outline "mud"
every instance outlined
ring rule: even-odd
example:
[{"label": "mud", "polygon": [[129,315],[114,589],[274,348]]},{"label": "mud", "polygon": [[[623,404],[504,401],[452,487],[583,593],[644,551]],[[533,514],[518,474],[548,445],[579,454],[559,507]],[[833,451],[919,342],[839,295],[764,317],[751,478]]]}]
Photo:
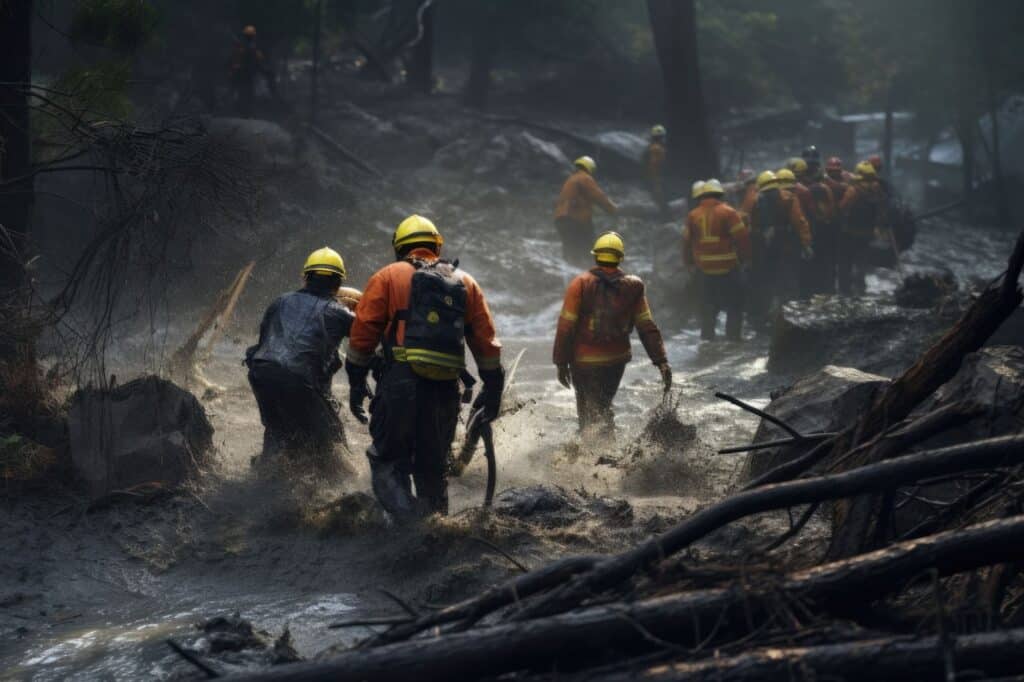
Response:
[{"label": "mud", "polygon": [[[510,145],[523,137],[452,108],[432,117],[402,118],[383,102],[370,126],[354,114],[329,130],[371,162],[383,166],[389,149],[404,148],[410,171],[379,187],[332,163],[323,150],[307,149],[291,177],[270,178],[268,215],[246,243],[260,262],[239,307],[235,326],[214,349],[204,374],[217,387],[202,398],[215,431],[216,458],[197,485],[165,498],[133,498],[97,509],[68,489],[30,498],[0,497],[0,668],[15,679],[161,679],[196,673],[163,643],[168,636],[207,653],[195,624],[237,613],[273,642],[287,631],[298,655],[308,659],[368,635],[370,628],[327,629],[336,620],[401,614],[401,608],[383,589],[416,610],[446,604],[547,560],[576,553],[615,552],[665,528],[734,488],[743,470],[743,456],[714,454],[719,447],[750,442],[758,420],[712,397],[720,389],[763,408],[771,392],[794,382],[794,373],[768,372],[768,339],[751,335],[741,344],[701,344],[693,325],[667,324],[663,330],[678,383],[670,407],[663,406],[659,377],[637,343],[616,402],[619,430],[615,441],[581,444],[576,437],[574,396],[557,384],[550,362],[550,338],[565,284],[574,272],[562,259],[548,216],[556,189],[519,170],[506,188],[432,164],[433,152],[465,136],[469,149],[448,149],[465,155],[501,134]],[[354,286],[389,258],[387,240],[394,223],[413,209],[435,215],[447,238],[446,251],[480,280],[495,311],[507,358],[526,351],[507,402],[514,406],[495,425],[499,493],[494,510],[481,509],[485,475],[481,457],[451,486],[452,514],[409,528],[394,528],[372,500],[363,450],[369,442],[365,428],[343,414],[350,447],[338,482],[307,472],[259,479],[248,466],[260,443],[262,426],[239,361],[270,298],[296,285],[297,267],[312,244],[331,243],[345,254]],[[252,253],[239,254],[237,245],[212,244],[196,261],[194,278],[170,290],[159,322],[125,330],[111,354],[126,378],[169,355],[191,330],[197,316]],[[947,266],[962,283],[999,272],[1012,236],[988,233],[962,250],[962,226],[936,221],[923,228],[905,263],[909,269]],[[906,366],[927,342],[905,315],[895,344],[866,337],[846,343],[843,361],[854,366]],[[783,512],[726,528],[692,550],[698,556],[744,556],[788,527]],[[656,256],[677,246],[657,242],[658,230],[642,217],[626,217],[600,225],[621,230],[630,248],[626,269],[649,278]],[[645,192],[619,178],[601,179],[615,200],[644,204]],[[898,284],[897,272],[879,268],[868,278],[870,296],[890,296]],[[571,145],[533,132],[532,154],[582,153]],[[779,552],[810,557],[823,535],[820,519],[815,529]],[[655,303],[655,318],[664,321],[686,319],[670,299]],[[334,394],[345,405],[348,387],[339,376]],[[509,150],[511,163],[536,163]],[[488,158],[484,172],[503,161]]]}]

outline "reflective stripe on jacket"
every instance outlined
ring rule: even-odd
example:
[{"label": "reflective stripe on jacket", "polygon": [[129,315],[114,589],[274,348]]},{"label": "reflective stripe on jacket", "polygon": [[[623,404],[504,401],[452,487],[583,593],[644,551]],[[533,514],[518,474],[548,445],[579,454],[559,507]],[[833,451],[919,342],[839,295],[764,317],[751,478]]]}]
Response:
[{"label": "reflective stripe on jacket", "polygon": [[666,356],[661,333],[654,321],[645,294],[645,287],[641,280],[614,267],[600,266],[579,275],[571,282],[567,290],[558,323],[552,358],[556,365],[576,364],[597,365],[612,365],[631,361],[630,337],[634,326],[651,361],[656,364],[664,363]]},{"label": "reflective stripe on jacket", "polygon": [[588,223],[592,222],[593,205],[596,204],[609,214],[617,213],[617,207],[607,197],[590,174],[582,170],[576,170],[565,182],[560,192],[556,206],[555,218],[569,218],[580,223]]},{"label": "reflective stripe on jacket", "polygon": [[[356,318],[351,331],[347,360],[356,365],[365,366],[369,364],[379,344],[391,337],[393,331],[396,344],[400,348],[404,340],[405,321],[398,319],[398,312],[408,309],[415,267],[409,261],[403,260],[388,265],[376,272],[370,279],[356,308]],[[501,344],[497,338],[494,321],[478,283],[468,274],[459,270],[459,274],[466,288],[466,341],[480,369],[497,369],[500,363]],[[436,262],[437,256],[427,248],[411,250],[407,258]]]},{"label": "reflective stripe on jacket", "polygon": [[748,229],[740,214],[725,202],[715,198],[705,198],[689,213],[683,234],[683,247],[684,263],[696,265],[704,274],[715,275],[727,274],[737,267],[740,262],[749,263],[751,258],[751,249]]}]

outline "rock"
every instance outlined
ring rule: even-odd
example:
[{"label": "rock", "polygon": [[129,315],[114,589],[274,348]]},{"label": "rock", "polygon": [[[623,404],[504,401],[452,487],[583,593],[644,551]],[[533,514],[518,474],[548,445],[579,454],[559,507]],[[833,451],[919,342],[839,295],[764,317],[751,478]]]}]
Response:
[{"label": "rock", "polygon": [[494,510],[519,518],[524,518],[540,514],[569,511],[576,511],[580,508],[578,502],[571,493],[559,486],[536,485],[519,488],[513,488],[507,489],[498,494],[494,501]]},{"label": "rock", "polygon": [[945,302],[957,292],[958,286],[954,274],[948,270],[930,270],[908,274],[895,293],[895,301],[900,307],[917,308],[932,308],[940,305]]},{"label": "rock", "polygon": [[571,162],[557,145],[525,131],[501,133],[488,139],[476,138],[460,139],[437,150],[434,157],[434,165],[441,169],[457,172],[468,180],[498,183],[515,188],[541,184],[547,185],[560,183],[571,169]]},{"label": "rock", "polygon": [[900,308],[885,299],[870,297],[851,298],[833,297],[816,297],[809,301],[795,301],[785,304],[779,317],[775,320],[769,352],[768,370],[779,373],[802,374],[814,371],[828,364],[850,366],[874,373],[895,374],[914,362],[924,350],[955,321],[959,309],[953,308],[940,314],[930,311]]},{"label": "rock", "polygon": [[[781,419],[802,433],[827,432],[838,431],[854,422],[866,407],[879,388],[889,383],[889,379],[850,368],[830,365],[800,380],[774,397],[764,411]],[[745,473],[748,479],[755,478],[773,468],[798,457],[807,452],[812,446],[798,446],[794,445],[757,451],[748,456]],[[762,419],[753,439],[755,443],[785,438],[789,435],[777,426]]]},{"label": "rock", "polygon": [[624,157],[628,157],[640,162],[647,147],[648,139],[634,133],[622,131],[606,131],[596,135],[595,140],[599,145],[615,152]]},{"label": "rock", "polygon": [[213,429],[200,402],[190,393],[161,377],[147,376],[109,390],[82,389],[72,397],[68,417],[72,465],[94,499],[144,483],[156,483],[166,488],[171,488],[196,475],[211,454]]},{"label": "rock", "polygon": [[207,641],[206,652],[216,654],[229,651],[237,652],[249,649],[264,650],[269,647],[270,641],[268,633],[255,630],[251,622],[242,618],[238,612],[230,616],[221,616],[215,617],[203,623],[198,626],[205,635]]}]

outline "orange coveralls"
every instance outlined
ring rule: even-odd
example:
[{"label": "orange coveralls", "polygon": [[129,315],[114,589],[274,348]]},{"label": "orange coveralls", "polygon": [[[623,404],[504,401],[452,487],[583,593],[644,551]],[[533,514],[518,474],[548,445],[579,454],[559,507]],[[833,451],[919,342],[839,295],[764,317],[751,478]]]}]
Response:
[{"label": "orange coveralls", "polygon": [[698,206],[689,213],[683,234],[683,258],[686,265],[696,265],[699,271],[697,279],[700,295],[701,336],[703,340],[715,339],[715,329],[718,313],[724,310],[727,314],[726,335],[731,340],[740,340],[742,329],[743,283],[737,270],[740,264],[750,265],[752,255],[748,228],[739,212],[720,199],[709,197],[701,200]]},{"label": "orange coveralls", "polygon": [[556,227],[563,243],[563,258],[569,262],[584,267],[591,262],[590,250],[595,237],[593,223],[593,208],[595,204],[611,215],[617,214],[617,207],[606,195],[591,175],[580,168],[570,175],[563,185],[559,194],[554,214]]}]

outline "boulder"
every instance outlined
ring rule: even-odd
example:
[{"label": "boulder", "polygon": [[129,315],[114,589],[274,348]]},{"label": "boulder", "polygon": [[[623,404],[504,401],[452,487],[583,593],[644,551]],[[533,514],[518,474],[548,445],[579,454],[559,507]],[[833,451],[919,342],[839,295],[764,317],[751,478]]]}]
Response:
[{"label": "boulder", "polygon": [[948,269],[941,270],[929,270],[911,273],[903,281],[895,293],[896,304],[902,307],[913,308],[934,308],[944,303],[956,294],[958,287],[954,274]]},{"label": "boulder", "polygon": [[[838,431],[854,422],[867,406],[879,388],[890,382],[886,377],[867,373],[851,368],[830,365],[801,379],[791,386],[772,396],[773,400],[764,411],[780,419],[802,433],[827,432]],[[792,445],[751,452],[746,463],[746,477],[753,479],[773,468],[805,454],[813,445]],[[788,437],[787,433],[775,425],[762,419],[752,442],[759,443]]]},{"label": "boulder", "polygon": [[959,311],[955,306],[937,315],[934,311],[900,308],[889,300],[872,297],[847,298],[839,297],[816,297],[809,301],[793,301],[785,304],[774,323],[770,346],[768,368],[773,372],[799,375],[814,371],[828,364],[858,367],[865,371],[883,374],[895,374],[914,362],[925,349],[954,322]]},{"label": "boulder", "polygon": [[93,498],[103,497],[114,491],[128,489],[143,483],[156,483],[165,488],[175,487],[196,474],[207,461],[212,451],[213,429],[202,406],[193,394],[160,377],[147,376],[108,390],[88,388],[80,390],[72,397],[68,417],[72,466]]},{"label": "boulder", "polygon": [[469,138],[458,140],[437,150],[434,159],[434,165],[444,170],[458,172],[467,180],[499,183],[513,187],[522,187],[539,183],[548,185],[560,183],[571,169],[571,162],[558,145],[525,131],[513,132],[504,132],[487,139]]}]

